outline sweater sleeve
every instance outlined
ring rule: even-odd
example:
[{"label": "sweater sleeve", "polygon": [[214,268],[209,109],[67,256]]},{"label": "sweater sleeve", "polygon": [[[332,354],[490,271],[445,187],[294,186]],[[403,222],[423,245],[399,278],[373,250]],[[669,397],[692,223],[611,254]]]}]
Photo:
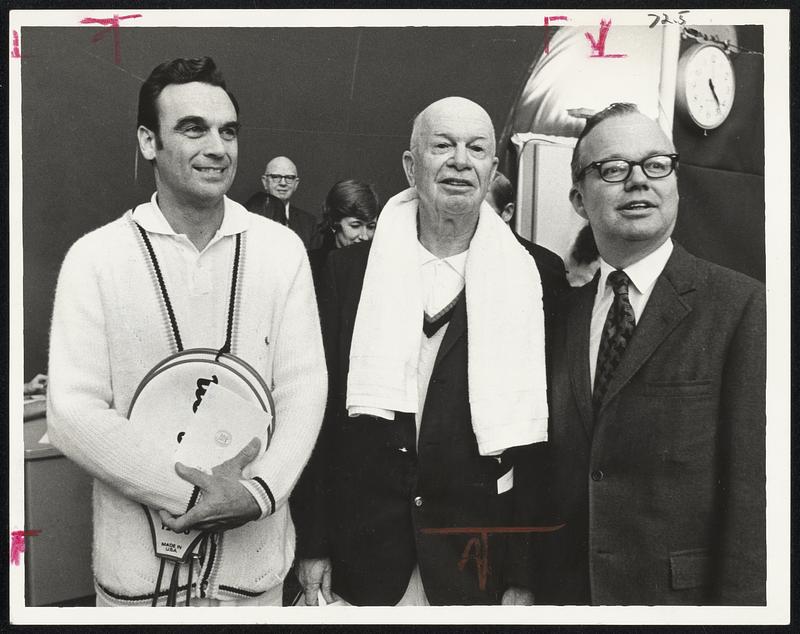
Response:
[{"label": "sweater sleeve", "polygon": [[262,509],[262,517],[273,513],[277,507],[288,502],[289,496],[310,456],[319,432],[324,412],[327,392],[327,375],[318,315],[311,273],[307,258],[303,255],[286,296],[284,309],[277,336],[274,341],[273,396],[275,407],[275,427],[270,446],[262,457],[250,465],[244,474],[250,478],[248,490],[253,493]]},{"label": "sweater sleeve", "polygon": [[50,341],[48,399],[47,416],[49,437],[53,445],[93,476],[120,491],[125,497],[174,514],[185,513],[194,497],[192,485],[179,477],[174,470],[170,452],[129,422],[123,413],[116,409],[111,374],[110,352],[106,332],[107,324],[100,275],[102,263],[88,242],[77,242],[68,253],[61,268],[56,291]]}]

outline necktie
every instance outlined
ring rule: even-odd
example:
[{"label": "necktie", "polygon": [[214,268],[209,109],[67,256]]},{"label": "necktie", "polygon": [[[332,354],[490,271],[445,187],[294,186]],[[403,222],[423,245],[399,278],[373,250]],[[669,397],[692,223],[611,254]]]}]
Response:
[{"label": "necktie", "polygon": [[629,278],[622,270],[616,270],[609,275],[607,282],[613,287],[614,299],[606,317],[598,354],[595,376],[593,395],[594,413],[598,412],[611,379],[620,361],[635,328],[635,315],[629,300]]}]

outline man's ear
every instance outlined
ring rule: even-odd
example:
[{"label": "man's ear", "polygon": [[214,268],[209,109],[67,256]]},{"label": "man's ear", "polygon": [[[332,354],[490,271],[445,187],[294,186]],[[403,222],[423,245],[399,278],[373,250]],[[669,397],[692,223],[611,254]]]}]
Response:
[{"label": "man's ear", "polygon": [[588,216],[585,209],[583,198],[583,196],[577,185],[573,185],[570,190],[569,195],[570,201],[576,213],[588,221]]},{"label": "man's ear", "polygon": [[413,172],[414,162],[414,158],[412,152],[409,150],[405,150],[402,156],[403,167],[409,186],[414,187],[415,185],[415,180]]},{"label": "man's ear", "polygon": [[508,224],[512,218],[514,214],[515,210],[515,203],[510,202],[501,210],[500,215],[503,221]]},{"label": "man's ear", "polygon": [[261,180],[264,191],[268,191],[268,176],[262,174],[261,179]]},{"label": "man's ear", "polygon": [[158,141],[155,133],[147,127],[140,125],[137,130],[137,134],[140,150],[143,156],[146,160],[150,161],[155,159]]}]

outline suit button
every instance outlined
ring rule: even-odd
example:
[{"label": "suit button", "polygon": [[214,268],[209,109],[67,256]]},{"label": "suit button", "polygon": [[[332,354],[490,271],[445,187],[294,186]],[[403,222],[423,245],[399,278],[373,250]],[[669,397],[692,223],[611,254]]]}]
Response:
[{"label": "suit button", "polygon": [[600,470],[596,470],[591,473],[591,479],[594,481],[601,481],[604,477],[604,473]]},{"label": "suit button", "polygon": [[415,506],[420,507],[423,505],[423,498],[420,496],[418,496],[414,498],[414,502]]}]

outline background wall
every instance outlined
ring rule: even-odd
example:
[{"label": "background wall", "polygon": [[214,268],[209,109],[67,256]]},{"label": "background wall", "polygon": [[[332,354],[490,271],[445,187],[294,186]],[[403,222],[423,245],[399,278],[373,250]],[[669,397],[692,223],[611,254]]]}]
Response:
[{"label": "background wall", "polygon": [[121,64],[115,65],[111,33],[94,43],[90,40],[103,29],[28,27],[21,33],[25,53],[22,59],[25,379],[46,369],[49,323],[58,269],[68,247],[81,235],[118,217],[126,209],[150,197],[154,187],[150,166],[140,161],[138,179],[134,177],[136,106],[139,87],[156,64],[174,57],[212,55],[240,104],[243,129],[240,141],[238,175],[229,195],[241,203],[261,187],[259,179],[268,158],[283,154],[294,158],[302,180],[295,198],[297,205],[316,214],[330,185],[344,177],[374,182],[383,201],[406,186],[399,157],[407,145],[413,116],[433,100],[456,93],[481,103],[493,118],[498,134],[531,64],[542,45],[543,29],[536,27],[427,28],[121,28]]},{"label": "background wall", "polygon": [[[764,58],[760,55],[741,53],[731,55],[735,76],[735,93],[734,104],[727,120],[718,128],[705,133],[676,110],[673,131],[674,142],[681,155],[679,180],[680,204],[674,238],[692,253],[764,281],[765,277],[764,126]],[[763,29],[759,26],[736,26],[739,46],[763,53]],[[682,52],[693,44],[693,39],[682,42]]]}]

